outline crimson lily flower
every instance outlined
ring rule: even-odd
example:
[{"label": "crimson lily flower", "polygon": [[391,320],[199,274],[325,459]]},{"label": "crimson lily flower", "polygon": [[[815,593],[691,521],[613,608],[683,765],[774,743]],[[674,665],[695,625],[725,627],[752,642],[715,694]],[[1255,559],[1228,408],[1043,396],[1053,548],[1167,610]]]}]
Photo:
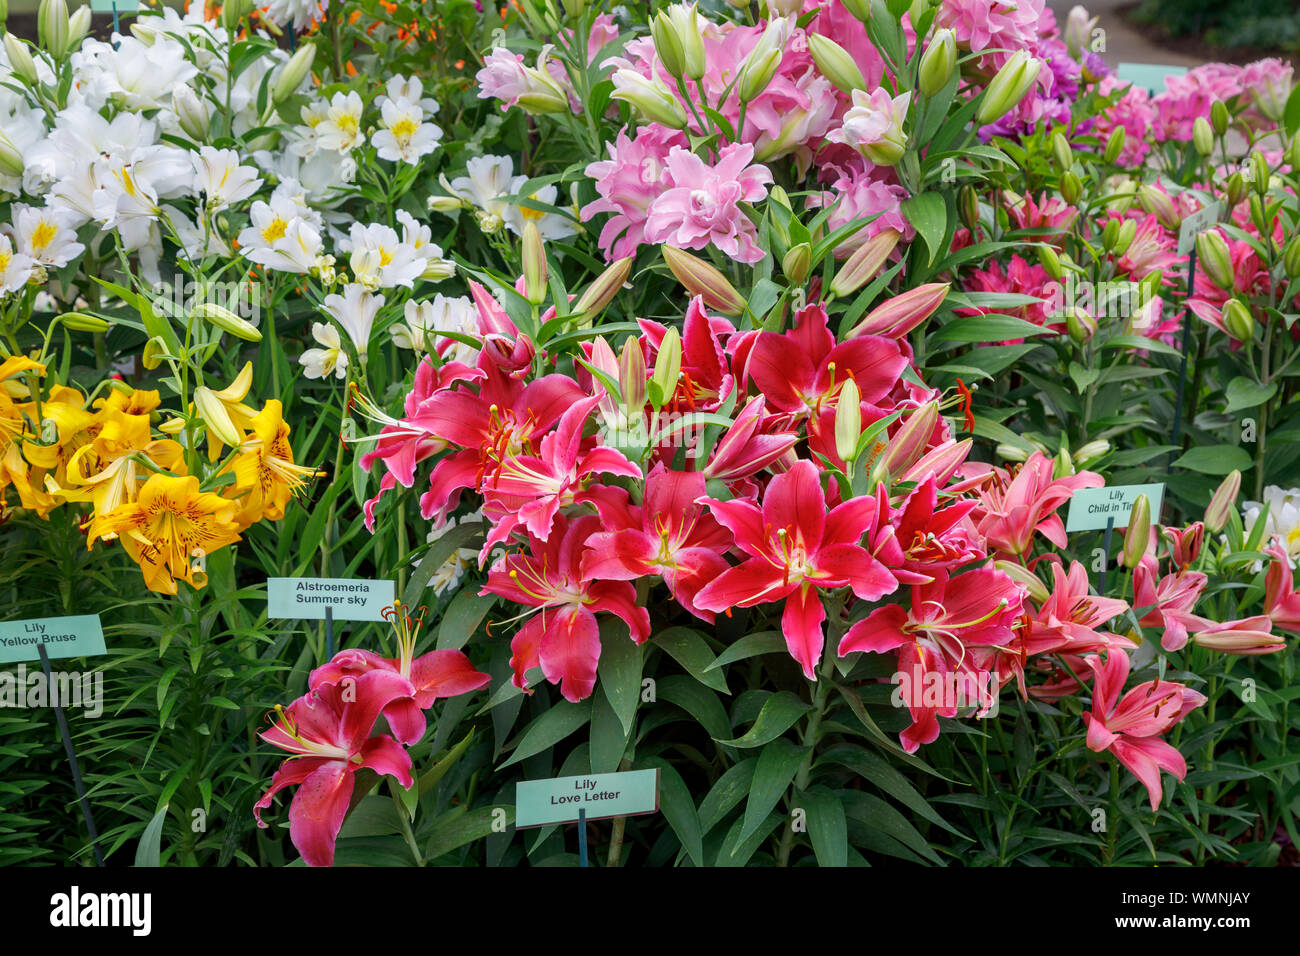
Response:
[{"label": "crimson lily flower", "polygon": [[773,432],[768,430],[776,418],[765,414],[765,399],[760,395],[748,400],[726,432],[720,437],[703,472],[706,479],[717,479],[729,484],[741,481],[768,467],[792,450],[799,440],[796,434],[782,430]]},{"label": "crimson lily flower", "polygon": [[592,534],[582,565],[584,577],[612,580],[633,580],[648,575],[661,575],[675,599],[692,614],[712,624],[715,614],[699,609],[692,600],[701,587],[727,570],[729,566],[722,554],[733,544],[730,533],[696,502],[706,496],[706,483],[702,473],[670,471],[659,463],[647,477],[643,507],[627,509],[627,524],[621,530]]},{"label": "crimson lily flower", "polygon": [[1166,769],[1182,781],[1187,771],[1185,759],[1176,748],[1159,738],[1189,713],[1206,702],[1205,696],[1179,683],[1167,681],[1151,681],[1135,687],[1120,699],[1120,694],[1129,676],[1131,664],[1127,653],[1112,650],[1103,661],[1098,654],[1085,659],[1095,675],[1092,712],[1083,714],[1087,730],[1087,746],[1095,752],[1110,751],[1147,789],[1152,811],[1158,810],[1162,795],[1160,771]]},{"label": "crimson lily flower", "polygon": [[405,789],[413,785],[410,756],[398,742],[388,735],[370,736],[377,717],[392,702],[415,692],[410,682],[394,671],[377,670],[359,675],[354,684],[324,683],[285,708],[277,707],[278,721],[260,736],[269,743],[293,754],[275,773],[269,789],[253,808],[259,827],[266,827],[260,816],[281,789],[302,783],[292,798],[289,815],[291,840],[309,866],[332,866],[337,836],[347,813],[354,786],[354,774],[363,767],[395,777]]},{"label": "crimson lily flower", "polygon": [[794,419],[809,416],[814,427],[819,423],[823,406],[833,406],[842,383],[851,378],[858,387],[862,401],[875,404],[893,389],[908,361],[895,340],[877,336],[862,336],[837,344],[828,326],[827,314],[823,305],[815,302],[796,313],[794,328],[782,334],[764,331],[757,334],[746,364],[747,372],[771,404]]},{"label": "crimson lily flower", "polygon": [[485,497],[484,514],[495,523],[486,540],[481,554],[484,560],[494,545],[506,540],[521,524],[534,539],[546,541],[560,508],[587,500],[601,492],[597,489],[587,492],[588,478],[599,473],[642,479],[642,470],[614,448],[583,441],[583,429],[592,410],[601,401],[598,395],[578,401],[563,414],[555,431],[541,437],[538,454],[509,453],[497,458],[481,487]]},{"label": "crimson lily flower", "polygon": [[[980,568],[951,578],[945,570],[936,570],[930,582],[912,585],[910,611],[897,604],[884,605],[851,627],[839,643],[838,654],[842,657],[857,650],[883,654],[898,649],[900,670],[910,674],[916,669],[929,680],[929,675],[937,672],[944,681],[956,670],[973,677],[976,673],[974,649],[1003,646],[1013,639],[1013,624],[1022,612],[1024,590],[1006,574],[993,568]],[[938,738],[937,716],[955,716],[955,706],[934,706],[913,699],[907,703],[914,723],[901,734],[902,744],[909,754]]]},{"label": "crimson lily flower", "polygon": [[900,508],[892,508],[883,484],[877,487],[877,516],[869,539],[871,552],[904,584],[923,584],[933,580],[933,571],[954,569],[983,557],[983,551],[973,532],[963,520],[976,505],[973,499],[959,501],[938,509],[938,492],[935,477],[929,474],[907,497]]},{"label": "crimson lily flower", "polygon": [[601,519],[593,514],[572,519],[558,514],[546,542],[530,536],[528,553],[506,554],[493,565],[481,594],[493,593],[520,604],[542,609],[522,627],[511,642],[514,685],[527,691],[526,671],[540,665],[547,681],[560,684],[561,694],[573,703],[587,698],[593,691],[601,648],[596,612],[603,611],[619,616],[628,626],[633,641],[639,645],[649,638],[650,626],[648,611],[637,605],[635,587],[628,581],[594,581],[581,570],[582,554],[591,536],[601,528]]},{"label": "crimson lily flower", "polygon": [[1189,630],[1204,630],[1214,623],[1191,612],[1209,580],[1203,573],[1186,570],[1167,575],[1155,582],[1158,572],[1158,565],[1155,558],[1149,556],[1143,558],[1134,569],[1134,606],[1138,608],[1151,607],[1139,620],[1139,626],[1164,627],[1161,645],[1165,651],[1177,651],[1187,643]]},{"label": "crimson lily flower", "polygon": [[800,460],[788,471],[774,477],[765,492],[761,508],[749,500],[702,499],[719,523],[733,532],[736,546],[750,558],[725,571],[694,595],[696,607],[713,612],[786,600],[782,626],[788,649],[810,680],[816,680],[816,667],[823,649],[825,613],[818,589],[849,586],[861,599],[874,601],[897,588],[895,576],[857,543],[875,519],[876,500],[867,496],[852,499],[828,511],[817,468],[808,460]]},{"label": "crimson lily flower", "polygon": [[309,677],[309,687],[313,689],[373,671],[387,671],[399,674],[412,685],[413,694],[390,702],[382,711],[397,742],[410,746],[423,739],[427,724],[424,712],[437,700],[472,692],[488,685],[491,676],[475,670],[466,655],[459,650],[445,649],[431,651],[417,658],[414,653],[423,616],[413,619],[399,602],[384,614],[393,623],[397,637],[399,657],[389,658],[361,649],[341,650],[327,663],[312,671]]},{"label": "crimson lily flower", "polygon": [[[974,489],[981,503],[978,527],[991,546],[1006,554],[1027,558],[1035,532],[1040,533],[1059,548],[1066,549],[1067,541],[1063,523],[1054,512],[1079,489],[1101,487],[1105,482],[1099,474],[1085,471],[1060,479],[1053,479],[1053,460],[1036,451],[1011,477],[1001,469],[992,469],[993,479]],[[975,466],[968,466],[968,472],[975,472]]]},{"label": "crimson lily flower", "polygon": [[1286,550],[1279,544],[1275,542],[1263,550],[1274,559],[1266,571],[1265,588],[1265,612],[1278,627],[1300,635],[1300,593],[1294,588],[1292,571]]},{"label": "crimson lily flower", "polygon": [[[735,334],[735,327],[726,319],[708,316],[701,296],[694,296],[688,305],[682,330],[680,376],[673,398],[665,407],[680,412],[713,411],[720,407],[736,388],[736,382],[720,339]],[[642,318],[639,323],[643,333],[642,341],[653,349],[652,362],[656,357],[668,327]]]}]

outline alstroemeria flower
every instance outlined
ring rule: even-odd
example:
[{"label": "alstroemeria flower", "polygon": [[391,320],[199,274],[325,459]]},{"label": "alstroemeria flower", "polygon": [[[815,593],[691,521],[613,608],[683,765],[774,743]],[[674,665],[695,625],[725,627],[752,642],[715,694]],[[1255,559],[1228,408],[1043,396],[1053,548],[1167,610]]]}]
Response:
[{"label": "alstroemeria flower", "polygon": [[582,567],[586,577],[630,581],[648,575],[661,575],[674,598],[693,614],[712,624],[714,613],[697,608],[692,598],[700,588],[730,567],[723,555],[733,542],[730,533],[696,502],[706,496],[706,483],[702,473],[671,471],[657,464],[646,480],[643,506],[628,510],[628,526],[619,530],[592,534]]},{"label": "alstroemeria flower", "polygon": [[736,546],[750,558],[727,570],[695,594],[695,605],[714,612],[786,600],[782,626],[788,649],[810,680],[814,680],[824,641],[822,626],[826,616],[818,590],[849,586],[860,599],[874,601],[897,588],[895,577],[858,543],[875,518],[876,499],[864,496],[847,501],[828,512],[816,465],[801,459],[788,471],[774,477],[767,487],[761,508],[748,500],[703,499],[719,522],[734,534]]},{"label": "alstroemeria flower", "polygon": [[1206,574],[1188,570],[1166,575],[1157,582],[1158,566],[1154,557],[1144,557],[1134,569],[1133,580],[1134,593],[1133,604],[1136,609],[1150,608],[1139,620],[1139,626],[1164,627],[1161,645],[1166,652],[1180,650],[1187,642],[1189,630],[1201,630],[1214,623],[1192,613],[1208,581]]},{"label": "alstroemeria flower", "polygon": [[[1011,475],[1001,469],[991,469],[992,478],[976,489],[981,505],[977,512],[978,528],[991,546],[1009,555],[1027,558],[1035,532],[1040,533],[1059,548],[1066,549],[1067,543],[1063,522],[1054,512],[1079,489],[1101,487],[1105,480],[1096,473],[1085,471],[1059,479],[1053,479],[1053,460],[1040,452],[1034,452],[1024,464]],[[973,474],[976,467],[968,464],[967,471]]]},{"label": "alstroemeria flower", "polygon": [[511,643],[514,685],[527,690],[526,671],[540,665],[548,682],[559,683],[562,695],[573,703],[587,698],[593,691],[601,648],[596,612],[603,611],[614,614],[627,624],[633,641],[641,645],[651,633],[648,611],[637,605],[635,588],[629,581],[595,581],[582,573],[582,554],[592,534],[601,528],[601,518],[589,515],[570,520],[562,514],[557,516],[546,542],[530,536],[527,552],[507,554],[493,565],[481,594],[493,593],[524,606],[542,609],[521,628]]},{"label": "alstroemeria flower", "polygon": [[285,708],[277,708],[279,720],[260,737],[293,755],[276,772],[269,788],[253,809],[259,826],[266,827],[260,812],[270,806],[274,795],[290,785],[301,784],[290,805],[290,837],[306,863],[312,866],[332,866],[337,836],[347,814],[356,772],[365,767],[395,777],[405,789],[413,785],[410,754],[388,735],[370,736],[377,717],[394,700],[412,695],[412,685],[399,674],[386,670],[377,670],[357,676],[353,684],[334,683],[321,685]]},{"label": "alstroemeria flower", "polygon": [[1097,655],[1089,656],[1086,661],[1095,674],[1092,711],[1083,715],[1087,729],[1087,746],[1095,752],[1109,751],[1147,788],[1152,812],[1158,809],[1162,795],[1160,769],[1168,770],[1181,780],[1186,776],[1186,762],[1179,751],[1159,737],[1194,709],[1205,703],[1206,697],[1182,684],[1169,681],[1151,681],[1135,687],[1120,699],[1120,694],[1129,676],[1131,664],[1127,654],[1117,650],[1108,653],[1104,661]]}]

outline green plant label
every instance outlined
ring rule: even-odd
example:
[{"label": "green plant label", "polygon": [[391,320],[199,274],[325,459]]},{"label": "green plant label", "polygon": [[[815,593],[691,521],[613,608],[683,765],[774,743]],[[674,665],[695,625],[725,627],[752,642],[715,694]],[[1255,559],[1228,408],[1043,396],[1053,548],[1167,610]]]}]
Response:
[{"label": "green plant label", "polygon": [[1188,71],[1186,67],[1143,63],[1119,63],[1117,70],[1117,79],[1121,85],[1130,83],[1155,95],[1165,91],[1167,77],[1185,75]]},{"label": "green plant label", "polygon": [[1178,250],[1179,255],[1187,255],[1195,245],[1196,236],[1219,221],[1220,213],[1220,204],[1216,201],[1210,201],[1203,207],[1182,220],[1179,231]]},{"label": "green plant label", "polygon": [[384,619],[384,610],[394,605],[395,593],[394,583],[389,580],[306,578],[268,578],[268,617],[275,619],[325,619],[327,606],[331,608],[334,620],[366,621],[379,621]]},{"label": "green plant label", "polygon": [[1140,485],[1116,486],[1077,490],[1071,499],[1067,518],[1066,531],[1070,532],[1105,529],[1109,519],[1113,518],[1116,530],[1126,528],[1133,504],[1140,495],[1146,495],[1150,505],[1151,519],[1154,523],[1158,519],[1163,497],[1164,483]]},{"label": "green plant label", "polygon": [[119,15],[138,12],[140,8],[140,0],[90,0],[90,7],[92,12],[109,13],[116,11]]},{"label": "green plant label", "polygon": [[578,820],[580,811],[584,811],[588,820],[655,813],[658,809],[658,769],[590,775],[518,782],[516,792],[516,828],[526,828]]},{"label": "green plant label", "polygon": [[99,615],[79,615],[73,616],[40,618],[0,623],[0,664],[40,659],[38,645],[45,644],[47,657],[54,658],[84,657],[105,654],[106,650]]}]

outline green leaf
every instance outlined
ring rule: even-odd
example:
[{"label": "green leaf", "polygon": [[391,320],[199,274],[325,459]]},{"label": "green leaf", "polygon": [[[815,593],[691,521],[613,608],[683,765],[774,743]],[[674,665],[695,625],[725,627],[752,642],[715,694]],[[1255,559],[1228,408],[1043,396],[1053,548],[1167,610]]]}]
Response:
[{"label": "green leaf", "polygon": [[703,835],[699,816],[689,790],[679,774],[668,761],[659,756],[636,762],[636,769],[658,768],[659,775],[660,810],[692,862],[697,867],[704,867]]},{"label": "green leaf", "polygon": [[715,783],[699,806],[699,816],[702,833],[706,835],[743,799],[750,789],[757,764],[757,757],[749,757],[728,769]]},{"label": "green leaf", "polygon": [[135,867],[160,867],[162,832],[169,806],[165,803],[155,814],[145,829],[138,844],[134,863]]},{"label": "green leaf", "polygon": [[823,867],[844,867],[848,865],[848,843],[847,820],[844,808],[838,797],[824,788],[815,788],[795,798],[806,811],[807,830],[819,865]]},{"label": "green leaf", "polygon": [[456,808],[443,816],[435,823],[424,852],[425,861],[434,860],[476,840],[484,838],[492,833],[495,820],[504,812],[506,824],[513,824],[513,807],[500,807],[486,806],[471,810],[459,812],[463,808]]},{"label": "green leaf", "polygon": [[511,757],[497,768],[502,769],[548,749],[587,723],[591,715],[591,700],[575,703],[564,700],[553,705],[534,720],[524,732]]},{"label": "green leaf", "polygon": [[1238,410],[1258,407],[1271,399],[1277,392],[1277,383],[1273,382],[1263,385],[1245,377],[1236,377],[1230,381],[1225,391],[1227,402],[1224,411],[1230,413]]},{"label": "green leaf", "polygon": [[1009,340],[1026,338],[1048,334],[1049,330],[1033,323],[1013,316],[993,313],[989,314],[961,317],[947,323],[932,336],[933,342],[954,342],[971,344],[1003,342]]},{"label": "green leaf", "polygon": [[421,602],[420,598],[433,575],[451,556],[459,548],[466,545],[474,536],[482,533],[482,526],[475,523],[465,523],[450,529],[432,543],[409,580],[402,596],[402,603],[409,607],[418,607]]},{"label": "green leaf", "polygon": [[1226,444],[1193,447],[1172,464],[1176,467],[1181,467],[1204,474],[1224,477],[1234,470],[1246,471],[1253,465],[1250,455],[1239,446]]},{"label": "green leaf", "polygon": [[692,716],[715,741],[732,731],[727,713],[716,693],[706,686],[685,675],[674,675],[657,681],[656,698],[676,705]]},{"label": "green leaf", "polygon": [[455,745],[428,770],[421,774],[418,780],[418,792],[420,796],[427,794],[445,775],[468,748],[475,734],[474,728],[471,728],[464,738]]},{"label": "green leaf", "polygon": [[791,727],[811,706],[789,691],[782,691],[771,696],[764,704],[752,726],[743,736],[732,739],[715,739],[721,744],[743,748],[761,747],[778,737]]},{"label": "green leaf", "polygon": [[780,631],[764,631],[743,637],[724,650],[717,657],[705,670],[713,670],[737,661],[760,655],[787,651],[786,642]]},{"label": "green leaf", "polygon": [[618,770],[626,749],[630,728],[623,725],[608,697],[607,685],[602,681],[593,700],[589,751],[591,772],[599,774],[614,772]]},{"label": "green leaf", "polygon": [[942,251],[943,239],[947,229],[947,219],[948,211],[943,195],[937,192],[925,192],[905,200],[901,206],[902,213],[914,227],[925,243],[928,255],[926,265],[932,263],[938,253]]},{"label": "green leaf", "polygon": [[767,744],[760,753],[746,803],[743,826],[737,838],[741,842],[757,829],[767,818],[794,779],[803,760],[807,750],[783,739],[776,739]]},{"label": "green leaf", "polygon": [[860,747],[847,744],[831,748],[820,758],[819,765],[829,762],[834,762],[856,773],[924,818],[959,836],[965,836],[940,816],[900,772],[875,753]]},{"label": "green leaf", "polygon": [[598,666],[599,679],[606,698],[626,733],[630,734],[641,689],[642,649],[631,640],[626,624],[616,619],[608,618],[600,624],[601,654]]},{"label": "green leaf", "polygon": [[730,694],[724,675],[714,669],[716,665],[713,653],[699,632],[686,627],[673,627],[660,632],[652,640],[697,680],[722,693]]},{"label": "green leaf", "polygon": [[480,595],[472,588],[464,588],[455,595],[443,613],[437,636],[436,648],[440,650],[446,649],[459,650],[465,646],[497,599],[497,594]]}]

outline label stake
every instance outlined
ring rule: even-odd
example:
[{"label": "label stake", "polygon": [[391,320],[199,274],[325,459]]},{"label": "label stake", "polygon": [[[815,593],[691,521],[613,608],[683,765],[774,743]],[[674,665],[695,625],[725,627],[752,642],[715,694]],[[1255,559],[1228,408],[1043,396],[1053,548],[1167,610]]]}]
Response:
[{"label": "label stake", "polygon": [[588,867],[587,833],[586,830],[586,816],[585,809],[579,808],[578,825],[579,849],[580,867]]},{"label": "label stake", "polygon": [[[62,740],[71,768],[74,785],[86,824],[97,866],[104,867],[104,860],[98,842],[99,838],[90,807],[63,708],[56,702],[53,707]],[[43,642],[37,646],[48,689],[52,689],[54,685],[50,661]]]}]

